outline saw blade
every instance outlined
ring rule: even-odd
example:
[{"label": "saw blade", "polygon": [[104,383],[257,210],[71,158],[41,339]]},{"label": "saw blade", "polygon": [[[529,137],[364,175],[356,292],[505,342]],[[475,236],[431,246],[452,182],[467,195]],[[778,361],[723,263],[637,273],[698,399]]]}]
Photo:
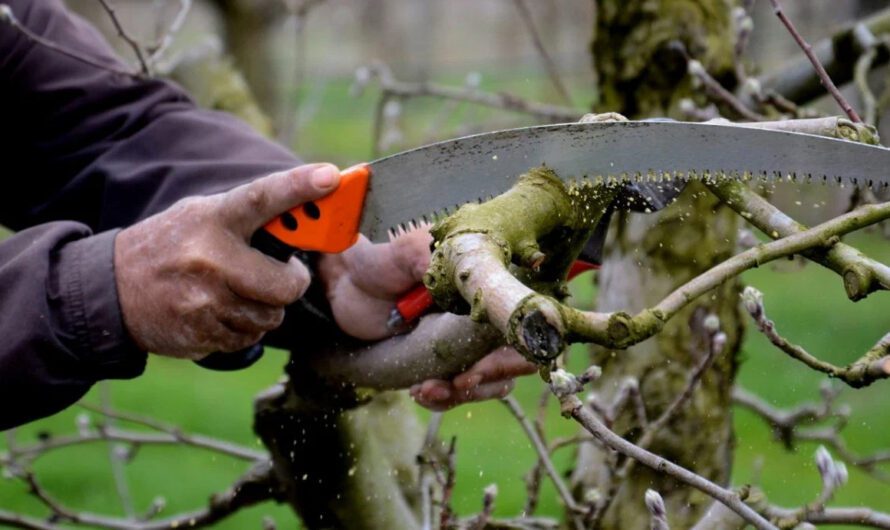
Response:
[{"label": "saw blade", "polygon": [[419,224],[452,212],[463,204],[482,201],[507,191],[521,174],[534,167],[547,166],[566,182],[618,182],[630,180],[665,185],[677,180],[714,178],[718,175],[745,180],[755,179],[767,181],[784,180],[878,188],[890,188],[890,149],[842,140],[792,132],[750,128],[729,124],[670,122],[614,122],[610,123],[572,123],[513,129],[475,135],[433,144],[370,162],[372,175],[359,230],[374,242],[386,241],[390,234],[404,232]]}]

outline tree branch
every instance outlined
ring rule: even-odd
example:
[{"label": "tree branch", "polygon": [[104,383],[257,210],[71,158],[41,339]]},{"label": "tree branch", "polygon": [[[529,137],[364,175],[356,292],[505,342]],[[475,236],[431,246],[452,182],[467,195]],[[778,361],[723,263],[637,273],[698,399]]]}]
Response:
[{"label": "tree branch", "polygon": [[114,63],[106,63],[99,61],[70,49],[61,46],[31,31],[19,22],[10,8],[7,4],[0,3],[0,23],[7,23],[29,40],[52,51],[91,66],[110,72],[129,77],[139,77],[140,73],[118,68]]},{"label": "tree branch", "polygon": [[[180,514],[166,519],[154,521],[141,521],[129,519],[120,519],[84,512],[78,512],[64,506],[50,496],[40,485],[31,473],[25,473],[24,478],[31,488],[31,493],[45,506],[50,509],[55,519],[66,524],[70,524],[115,530],[168,530],[172,528],[199,528],[209,526],[249,506],[265,501],[276,498],[278,488],[269,460],[256,465],[224,492],[211,497],[209,504],[206,508],[189,513]],[[65,527],[17,514],[0,511],[0,522],[16,528],[43,530],[61,530]]]},{"label": "tree branch", "polygon": [[[890,462],[890,450],[878,451],[869,455],[859,455],[850,450],[840,432],[845,428],[849,412],[835,407],[834,402],[838,392],[829,386],[824,386],[822,390],[822,401],[818,403],[805,403],[789,409],[776,409],[755,395],[738,386],[733,389],[732,399],[735,405],[742,407],[757,415],[771,426],[775,439],[790,449],[800,442],[814,442],[824,444],[831,448],[847,465],[856,467],[881,481],[890,482],[890,475],[877,466],[882,463]],[[811,428],[815,425],[830,420],[834,420],[830,426],[823,428]]]},{"label": "tree branch", "polygon": [[152,72],[151,68],[140,43],[130,36],[123,27],[112,5],[106,0],[99,0],[101,5],[109,16],[118,34],[132,49],[138,61],[142,74],[147,77],[151,76]]},{"label": "tree branch", "polygon": [[845,367],[839,367],[819,359],[809,353],[803,348],[791,343],[779,334],[773,322],[766,317],[762,293],[749,286],[742,292],[743,305],[754,320],[761,332],[780,350],[814,370],[825,373],[832,377],[836,378],[855,388],[867,386],[877,380],[884,379],[890,377],[890,333],[887,334],[859,359]]},{"label": "tree branch", "polygon": [[817,56],[813,51],[812,46],[804,39],[784,12],[778,0],[770,0],[774,8],[775,13],[804,52],[814,67],[822,83],[839,105],[853,122],[858,123],[862,121],[858,115],[849,103],[840,92],[825,69]]},{"label": "tree branch", "polygon": [[562,80],[554,62],[544,47],[543,42],[535,25],[531,12],[525,0],[513,0],[522,20],[531,36],[535,47],[544,65],[550,80],[565,105],[572,106],[572,100],[568,90]]},{"label": "tree branch", "polygon": [[577,514],[584,511],[577,506],[569,490],[554,466],[548,449],[527,417],[515,398],[508,396],[501,400],[521,426],[529,439],[538,456],[555,487],[564,505],[571,514],[572,523],[576,529],[583,530],[585,526]]}]

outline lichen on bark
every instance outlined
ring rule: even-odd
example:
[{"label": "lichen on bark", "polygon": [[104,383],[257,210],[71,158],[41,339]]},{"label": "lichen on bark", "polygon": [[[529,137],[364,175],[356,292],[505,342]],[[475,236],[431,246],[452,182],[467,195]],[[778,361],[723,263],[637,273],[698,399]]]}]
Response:
[{"label": "lichen on bark", "polygon": [[[465,205],[432,228],[436,249],[424,281],[437,303],[446,310],[471,314],[477,319],[487,319],[504,334],[508,342],[524,355],[537,362],[546,362],[562,352],[566,345],[567,328],[563,324],[567,315],[558,301],[565,297],[564,283],[569,266],[605,213],[618,190],[617,185],[607,182],[583,182],[567,186],[549,167],[533,168],[520,177],[512,189],[486,203]],[[505,274],[508,268],[514,275]]]}]

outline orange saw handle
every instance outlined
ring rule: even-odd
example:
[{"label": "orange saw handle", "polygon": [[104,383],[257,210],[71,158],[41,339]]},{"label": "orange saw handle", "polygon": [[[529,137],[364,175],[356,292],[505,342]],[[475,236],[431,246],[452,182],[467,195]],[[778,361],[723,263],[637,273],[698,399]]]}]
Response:
[{"label": "orange saw handle", "polygon": [[[391,328],[398,328],[405,324],[410,323],[424,314],[434,303],[432,296],[423,284],[419,284],[403,295],[396,301],[396,306],[392,311],[388,323]],[[567,276],[569,281],[578,275],[589,270],[598,270],[601,265],[592,263],[580,259],[573,262]]]},{"label": "orange saw handle", "polygon": [[316,201],[311,201],[298,206],[280,215],[265,225],[264,230],[286,245],[296,249],[329,253],[339,253],[350,247],[358,240],[360,219],[371,173],[368,164],[359,164],[341,172],[339,186],[335,191]]},{"label": "orange saw handle", "polygon": [[[368,165],[360,164],[342,171],[337,189],[323,198],[302,204],[278,216],[256,232],[251,239],[251,246],[283,262],[287,262],[297,249],[330,253],[342,252],[353,245],[358,239],[360,218],[371,172]],[[263,344],[256,344],[250,347],[231,353],[215,352],[196,362],[199,366],[218,371],[231,371],[246,368],[258,361],[263,355]]]}]

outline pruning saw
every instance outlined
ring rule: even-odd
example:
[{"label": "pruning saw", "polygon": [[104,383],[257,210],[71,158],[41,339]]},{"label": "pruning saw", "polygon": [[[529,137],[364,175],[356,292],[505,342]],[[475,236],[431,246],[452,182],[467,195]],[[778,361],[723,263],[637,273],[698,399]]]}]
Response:
[{"label": "pruning saw", "polygon": [[[342,172],[339,187],[324,198],[295,207],[272,220],[255,234],[251,245],[284,262],[297,250],[339,253],[353,245],[362,233],[373,242],[385,242],[401,233],[452,212],[465,203],[483,201],[509,190],[520,175],[533,167],[546,165],[568,184],[588,178],[624,182],[615,207],[645,212],[658,210],[670,203],[689,181],[719,174],[744,180],[754,177],[768,181],[785,180],[884,189],[890,187],[890,148],[800,133],[747,127],[742,124],[680,122],[669,120],[641,121],[557,124],[502,130],[438,142],[351,167]],[[263,354],[261,344],[238,352],[212,354],[197,363],[216,370],[235,370],[251,365]],[[411,322],[432,305],[432,299],[421,284],[398,301],[390,322]],[[569,276],[599,266],[607,222],[601,222]]]}]

